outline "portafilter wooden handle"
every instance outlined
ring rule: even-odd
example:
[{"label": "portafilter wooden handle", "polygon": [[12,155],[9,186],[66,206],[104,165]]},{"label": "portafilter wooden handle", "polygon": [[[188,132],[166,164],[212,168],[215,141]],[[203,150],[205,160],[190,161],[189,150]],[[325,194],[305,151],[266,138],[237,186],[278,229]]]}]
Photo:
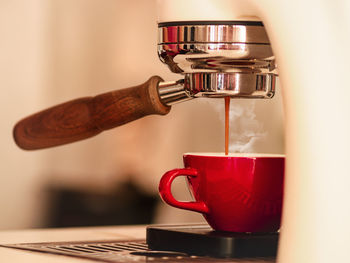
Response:
[{"label": "portafilter wooden handle", "polygon": [[134,87],[113,91],[93,97],[88,97],[76,99],[47,109],[30,116],[18,122],[14,128],[14,137],[15,141],[20,148],[27,150],[33,150],[46,148],[65,144],[85,139],[98,134],[103,131],[116,127],[148,115],[155,114],[165,115],[169,112],[171,107],[166,105],[161,102],[158,92],[158,83],[164,80],[157,76],[153,76],[145,83]]}]

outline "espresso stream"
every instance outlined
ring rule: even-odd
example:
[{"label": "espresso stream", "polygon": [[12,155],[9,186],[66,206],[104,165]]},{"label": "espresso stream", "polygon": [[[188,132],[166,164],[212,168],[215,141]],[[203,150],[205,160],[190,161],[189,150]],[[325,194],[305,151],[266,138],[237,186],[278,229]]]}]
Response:
[{"label": "espresso stream", "polygon": [[225,99],[225,155],[228,155],[229,149],[229,117],[230,101],[230,97],[226,96],[228,97],[223,98]]}]

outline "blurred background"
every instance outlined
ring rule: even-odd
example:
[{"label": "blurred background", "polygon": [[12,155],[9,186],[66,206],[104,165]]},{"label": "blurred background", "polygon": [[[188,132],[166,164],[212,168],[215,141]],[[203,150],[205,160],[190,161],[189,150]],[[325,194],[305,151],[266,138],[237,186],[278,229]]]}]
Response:
[{"label": "blurred background", "polygon": [[[175,80],[182,77],[171,73],[158,59],[156,51],[157,33],[156,0],[0,0],[0,120],[0,229],[19,229],[23,228],[101,225],[193,222],[202,222],[201,215],[169,207],[162,203],[157,193],[159,178],[168,170],[182,166],[182,153],[187,152],[222,152],[224,148],[224,99],[198,99],[174,106],[167,116],[149,116],[137,121],[103,133],[88,140],[50,149],[30,152],[21,150],[16,146],[12,138],[12,128],[18,120],[30,114],[53,105],[79,97],[90,96],[143,83],[152,75],[159,75],[165,80]],[[277,84],[277,94],[273,100],[231,100],[231,151],[241,149],[254,152],[283,153],[283,116],[280,90]],[[179,199],[190,199],[185,183],[178,179],[174,187],[175,196]]]}]

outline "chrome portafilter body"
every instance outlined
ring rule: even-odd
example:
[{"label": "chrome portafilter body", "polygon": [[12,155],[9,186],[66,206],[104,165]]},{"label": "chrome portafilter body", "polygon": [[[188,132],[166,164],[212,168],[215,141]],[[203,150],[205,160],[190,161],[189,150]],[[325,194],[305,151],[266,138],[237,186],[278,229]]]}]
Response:
[{"label": "chrome portafilter body", "polygon": [[159,23],[158,28],[158,54],[161,61],[167,65],[172,72],[182,74],[184,79],[174,82],[164,82],[159,84],[159,93],[162,100],[165,104],[169,105],[196,97],[222,97],[229,96],[233,98],[272,98],[275,90],[276,72],[274,57],[267,34],[262,23],[258,21],[193,21],[189,22],[179,22]]}]

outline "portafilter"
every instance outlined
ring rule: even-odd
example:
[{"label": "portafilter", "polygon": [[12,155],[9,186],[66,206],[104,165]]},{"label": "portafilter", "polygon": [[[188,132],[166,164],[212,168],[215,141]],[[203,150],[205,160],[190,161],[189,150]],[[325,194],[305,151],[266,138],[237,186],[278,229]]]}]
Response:
[{"label": "portafilter", "polygon": [[275,92],[276,68],[273,54],[270,43],[262,22],[256,21],[205,21],[185,22],[158,23],[158,53],[160,60],[168,66],[171,71],[182,76],[181,80],[165,82],[158,76],[153,76],[146,82],[138,86],[113,91],[93,97],[80,98],[55,106],[32,115],[18,122],[14,129],[14,137],[17,145],[23,149],[30,150],[46,148],[65,144],[89,138],[101,132],[124,124],[148,115],[155,114],[166,115],[170,110],[172,105],[176,103],[199,97],[220,98],[228,96],[232,98],[272,98]]}]

